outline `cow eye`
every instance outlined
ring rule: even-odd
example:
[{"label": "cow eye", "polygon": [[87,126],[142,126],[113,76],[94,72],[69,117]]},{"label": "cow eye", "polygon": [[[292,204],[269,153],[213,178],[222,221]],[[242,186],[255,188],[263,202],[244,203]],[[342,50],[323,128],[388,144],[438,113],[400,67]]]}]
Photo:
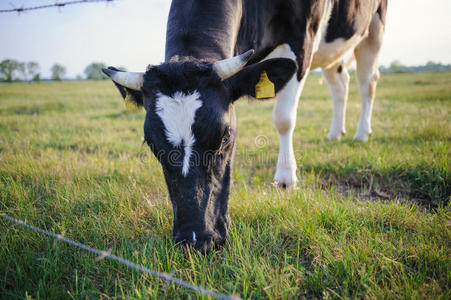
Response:
[{"label": "cow eye", "polygon": [[228,145],[230,141],[230,137],[228,136],[224,136],[222,140],[221,147],[222,148],[223,148]]},{"label": "cow eye", "polygon": [[228,127],[227,127],[224,133],[221,143],[221,148],[220,148],[221,150],[226,147],[229,143],[231,138],[230,128]]}]

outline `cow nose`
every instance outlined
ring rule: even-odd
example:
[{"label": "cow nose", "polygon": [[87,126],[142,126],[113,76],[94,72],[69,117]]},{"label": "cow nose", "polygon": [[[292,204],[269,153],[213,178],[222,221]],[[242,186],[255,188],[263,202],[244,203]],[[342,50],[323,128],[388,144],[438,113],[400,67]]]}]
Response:
[{"label": "cow nose", "polygon": [[191,246],[197,250],[202,251],[206,251],[210,250],[215,240],[215,236],[214,234],[205,232],[206,233],[197,233],[194,231],[190,231],[192,232],[181,234],[177,234],[175,237],[175,242],[184,246]]},{"label": "cow nose", "polygon": [[193,241],[193,245],[196,250],[203,251],[207,251],[211,249],[214,240],[212,235],[202,235],[204,236],[200,236],[194,240]]}]

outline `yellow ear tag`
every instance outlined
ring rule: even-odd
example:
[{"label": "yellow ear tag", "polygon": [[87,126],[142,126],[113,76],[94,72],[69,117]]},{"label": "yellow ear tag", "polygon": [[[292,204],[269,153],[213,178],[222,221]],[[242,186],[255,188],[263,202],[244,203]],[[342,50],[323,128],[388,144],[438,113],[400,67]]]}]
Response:
[{"label": "yellow ear tag", "polygon": [[255,85],[256,97],[258,99],[271,98],[275,97],[275,88],[274,83],[270,81],[266,72],[263,72],[260,77],[260,79],[256,86]]},{"label": "yellow ear tag", "polygon": [[127,94],[124,100],[125,101],[126,111],[133,111],[138,109],[138,105],[130,99],[132,98],[132,97],[130,93],[127,93]]}]

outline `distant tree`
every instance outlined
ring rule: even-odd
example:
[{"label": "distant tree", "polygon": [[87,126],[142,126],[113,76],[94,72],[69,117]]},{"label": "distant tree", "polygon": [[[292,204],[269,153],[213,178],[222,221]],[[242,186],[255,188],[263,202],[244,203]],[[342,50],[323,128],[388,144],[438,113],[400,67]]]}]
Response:
[{"label": "distant tree", "polygon": [[62,77],[66,74],[66,68],[63,66],[59,64],[55,64],[51,67],[52,79],[58,81],[62,81]]},{"label": "distant tree", "polygon": [[83,79],[82,75],[78,74],[76,76],[76,80],[81,81],[79,80],[83,80]]},{"label": "distant tree", "polygon": [[402,65],[398,60],[394,60],[388,68],[383,66],[380,67],[380,71],[383,72],[399,73],[403,72],[447,72],[451,71],[451,65],[446,65],[442,63],[438,62],[430,61],[423,65],[418,65],[410,66]]},{"label": "distant tree", "polygon": [[425,64],[424,69],[425,71],[434,72],[441,72],[449,70],[449,66],[443,64],[438,62],[428,61],[426,65]]},{"label": "distant tree", "polygon": [[103,74],[102,69],[103,68],[107,67],[106,66],[104,63],[100,62],[93,62],[85,68],[84,73],[86,77],[86,79],[91,80],[100,80],[107,79],[107,76]]},{"label": "distant tree", "polygon": [[18,73],[20,74],[20,78],[23,80],[26,80],[26,67],[24,62],[19,62],[17,68]]},{"label": "distant tree", "polygon": [[25,64],[26,74],[26,80],[34,80],[39,71],[39,64],[36,62],[32,61]]},{"label": "distant tree", "polygon": [[32,82],[33,81],[38,83],[41,82],[40,73],[38,73],[32,78]]},{"label": "distant tree", "polygon": [[17,72],[19,66],[19,62],[15,60],[10,59],[6,59],[1,62],[0,63],[0,74],[2,75],[3,79],[9,82],[12,82],[15,72]]},{"label": "distant tree", "polygon": [[403,67],[400,61],[398,60],[396,60],[391,63],[389,68],[391,72],[401,72],[403,69]]}]

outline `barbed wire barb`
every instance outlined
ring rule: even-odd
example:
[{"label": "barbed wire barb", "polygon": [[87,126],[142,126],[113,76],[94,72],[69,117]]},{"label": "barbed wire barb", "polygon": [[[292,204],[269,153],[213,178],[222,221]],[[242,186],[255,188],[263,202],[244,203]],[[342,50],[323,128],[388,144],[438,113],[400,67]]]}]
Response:
[{"label": "barbed wire barb", "polygon": [[44,9],[46,8],[57,7],[60,12],[61,12],[61,8],[70,5],[82,4],[87,3],[105,2],[107,6],[108,4],[119,0],[73,0],[75,1],[71,1],[63,2],[57,1],[51,4],[47,4],[38,6],[30,7],[24,7],[23,5],[20,7],[16,7],[12,2],[8,3],[14,8],[10,9],[0,9],[0,13],[4,13],[17,12],[19,16],[23,12],[34,10]]}]

